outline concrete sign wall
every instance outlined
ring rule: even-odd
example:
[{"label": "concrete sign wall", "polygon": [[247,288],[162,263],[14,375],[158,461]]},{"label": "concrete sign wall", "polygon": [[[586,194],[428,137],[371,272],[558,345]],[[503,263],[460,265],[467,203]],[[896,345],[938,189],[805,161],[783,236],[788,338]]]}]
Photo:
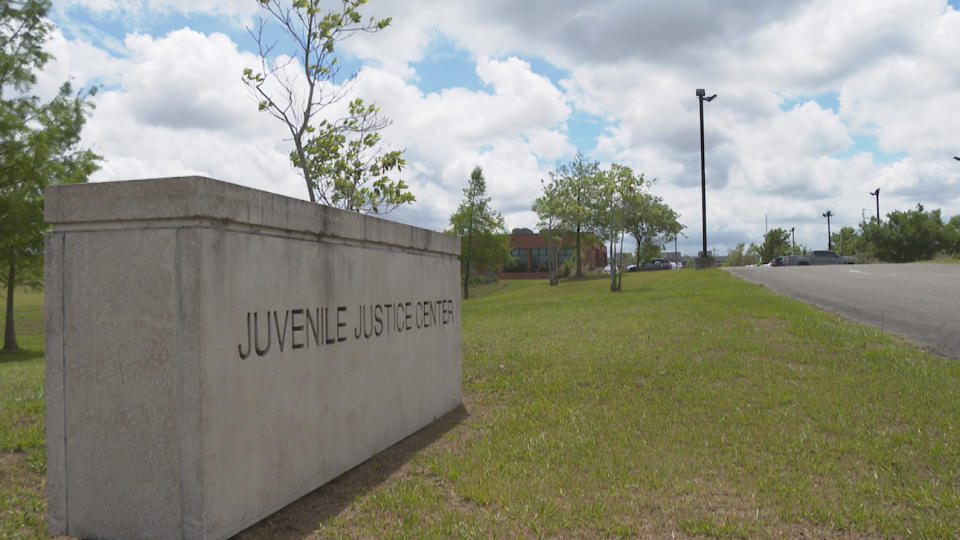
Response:
[{"label": "concrete sign wall", "polygon": [[458,274],[458,238],[199,177],[50,187],[46,196],[46,218],[54,227],[46,242],[46,347],[47,471],[51,533],[103,538],[224,538],[242,530],[405,437],[461,404],[461,331]]}]

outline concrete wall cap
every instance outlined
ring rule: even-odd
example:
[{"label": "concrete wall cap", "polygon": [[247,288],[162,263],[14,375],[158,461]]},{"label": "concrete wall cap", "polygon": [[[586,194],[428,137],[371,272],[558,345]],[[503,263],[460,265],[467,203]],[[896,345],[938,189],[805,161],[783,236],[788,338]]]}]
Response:
[{"label": "concrete wall cap", "polygon": [[282,231],[288,231],[361,242],[371,242],[450,255],[460,255],[460,238],[441,233],[292,198],[201,176],[176,177],[48,186],[45,198],[45,219],[57,230],[66,226],[96,229],[98,224],[168,220],[183,220],[212,221]]}]

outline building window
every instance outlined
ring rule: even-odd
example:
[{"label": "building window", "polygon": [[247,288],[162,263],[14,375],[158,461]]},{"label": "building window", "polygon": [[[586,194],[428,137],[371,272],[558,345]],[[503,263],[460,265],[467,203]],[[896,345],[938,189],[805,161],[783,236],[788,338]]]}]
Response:
[{"label": "building window", "polygon": [[504,272],[528,272],[527,263],[527,249],[510,249],[510,256],[504,263]]},{"label": "building window", "polygon": [[533,248],[531,251],[531,270],[535,272],[548,272],[550,269],[550,250],[547,248]]},{"label": "building window", "polygon": [[569,259],[573,256],[574,250],[573,248],[562,248],[558,250],[558,266],[563,265],[565,261]]}]

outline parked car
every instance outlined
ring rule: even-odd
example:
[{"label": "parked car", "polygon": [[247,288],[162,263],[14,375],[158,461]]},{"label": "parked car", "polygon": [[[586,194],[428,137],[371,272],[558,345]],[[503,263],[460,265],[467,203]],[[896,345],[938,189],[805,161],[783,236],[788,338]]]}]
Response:
[{"label": "parked car", "polygon": [[645,262],[640,266],[639,270],[668,270],[673,268],[669,260],[661,258],[657,258],[649,261]]},{"label": "parked car", "polygon": [[807,252],[805,256],[785,256],[779,257],[782,263],[775,266],[797,266],[814,265],[837,264],[855,264],[855,259],[851,257],[844,257],[831,250],[815,250]]},{"label": "parked car", "polygon": [[626,267],[626,272],[634,272],[638,271],[639,267],[635,264],[631,264]]}]

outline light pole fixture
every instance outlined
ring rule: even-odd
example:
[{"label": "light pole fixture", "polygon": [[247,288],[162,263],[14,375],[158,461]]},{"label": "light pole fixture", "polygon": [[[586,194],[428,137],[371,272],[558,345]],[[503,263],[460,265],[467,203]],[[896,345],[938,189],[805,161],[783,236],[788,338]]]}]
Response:
[{"label": "light pole fixture", "polygon": [[960,161],[960,156],[954,156],[954,159],[958,161]]},{"label": "light pole fixture", "polygon": [[790,232],[791,232],[792,242],[792,247],[796,248],[795,247],[795,227],[791,227]]},{"label": "light pole fixture", "polygon": [[879,187],[874,191],[869,193],[871,195],[876,197],[876,214],[878,222],[880,222],[879,203],[879,198],[880,188]]},{"label": "light pole fixture", "polygon": [[832,250],[831,238],[830,227],[830,219],[834,214],[829,209],[827,212],[822,214],[822,216],[827,218],[828,238],[828,250]]},{"label": "light pole fixture", "polygon": [[706,97],[705,89],[697,89],[696,94],[698,98],[699,105],[700,127],[701,165],[702,208],[702,248],[701,257],[705,259],[708,257],[707,244],[706,207],[705,186],[705,156],[704,133],[703,108],[703,101],[709,102],[716,98],[716,94]]}]

